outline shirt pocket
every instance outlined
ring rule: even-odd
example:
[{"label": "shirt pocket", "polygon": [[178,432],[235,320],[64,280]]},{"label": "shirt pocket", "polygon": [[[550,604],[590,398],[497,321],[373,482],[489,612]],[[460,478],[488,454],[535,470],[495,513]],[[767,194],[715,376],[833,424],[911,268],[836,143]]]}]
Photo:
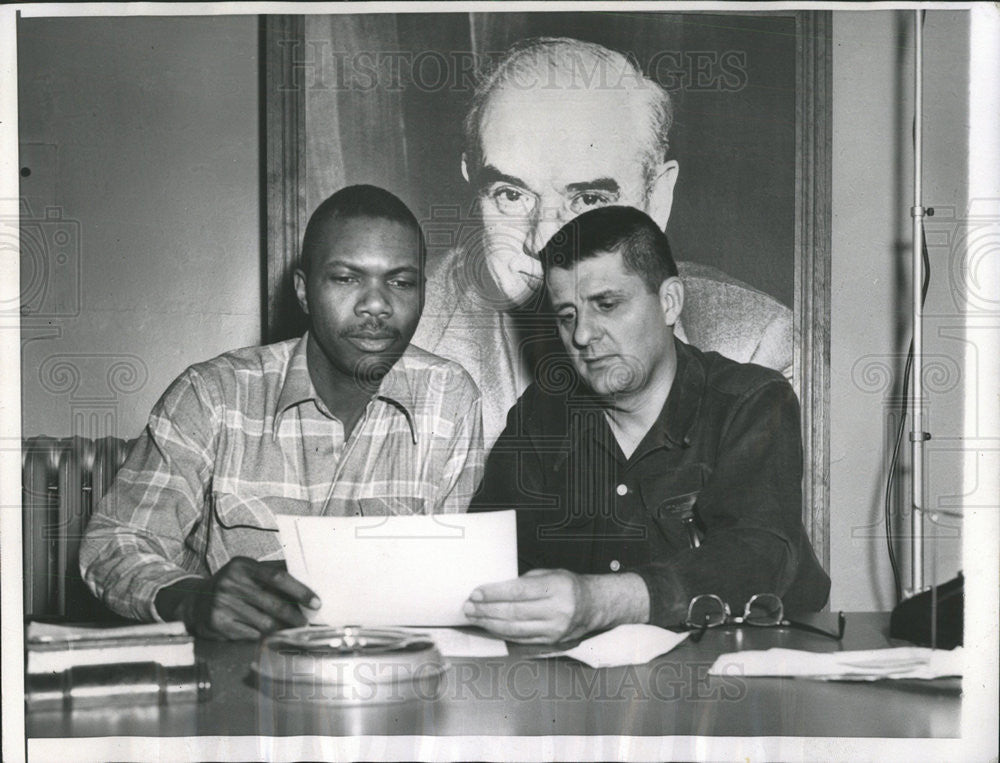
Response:
[{"label": "shirt pocket", "polygon": [[278,529],[273,511],[266,500],[258,497],[237,495],[228,493],[214,492],[212,496],[212,536],[209,540],[208,562],[213,574],[234,556],[244,556],[263,561],[283,558]]},{"label": "shirt pocket", "polygon": [[679,550],[698,547],[703,539],[703,529],[698,520],[697,503],[710,471],[705,463],[695,463],[665,470],[658,474],[646,476],[640,480],[640,493],[646,511],[652,523],[672,549]]}]

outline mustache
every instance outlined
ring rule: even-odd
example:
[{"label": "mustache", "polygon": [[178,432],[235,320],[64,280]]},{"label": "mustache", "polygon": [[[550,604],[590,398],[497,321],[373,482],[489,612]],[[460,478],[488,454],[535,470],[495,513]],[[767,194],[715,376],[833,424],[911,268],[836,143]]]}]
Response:
[{"label": "mustache", "polygon": [[380,321],[376,320],[369,320],[358,324],[344,328],[339,333],[340,337],[349,338],[380,339],[397,339],[400,335],[399,330]]}]

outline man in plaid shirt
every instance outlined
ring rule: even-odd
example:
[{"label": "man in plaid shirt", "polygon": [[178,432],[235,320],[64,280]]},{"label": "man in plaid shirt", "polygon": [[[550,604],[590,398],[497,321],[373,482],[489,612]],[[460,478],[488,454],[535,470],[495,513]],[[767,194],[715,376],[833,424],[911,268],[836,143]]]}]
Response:
[{"label": "man in plaid shirt", "polygon": [[299,606],[319,607],[316,595],[286,572],[274,514],[349,516],[465,512],[483,470],[481,399],[475,384],[461,366],[409,345],[422,311],[424,242],[417,220],[397,197],[373,186],[352,186],[335,193],[313,213],[304,236],[300,266],[293,275],[297,297],[311,324],[301,339],[234,351],[187,369],[156,403],[146,427],[89,524],[80,552],[82,577],[112,610],[138,620],[183,620],[193,634],[213,638],[256,638],[272,630],[306,624]]}]

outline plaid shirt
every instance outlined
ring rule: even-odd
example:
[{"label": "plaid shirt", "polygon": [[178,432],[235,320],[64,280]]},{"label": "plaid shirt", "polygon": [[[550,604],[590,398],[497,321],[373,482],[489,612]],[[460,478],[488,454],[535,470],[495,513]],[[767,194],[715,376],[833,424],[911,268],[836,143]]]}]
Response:
[{"label": "plaid shirt", "polygon": [[481,477],[483,461],[480,394],[468,374],[458,365],[411,345],[385,377],[349,438],[317,394],[308,374],[305,337],[267,346],[242,349],[188,368],[155,405],[146,428],[90,521],[80,551],[81,574],[93,591],[114,611],[137,620],[160,620],[153,603],[158,590],[183,578],[211,576],[236,555],[265,560],[283,559],[274,514],[347,516],[366,515],[452,513],[465,511]]}]

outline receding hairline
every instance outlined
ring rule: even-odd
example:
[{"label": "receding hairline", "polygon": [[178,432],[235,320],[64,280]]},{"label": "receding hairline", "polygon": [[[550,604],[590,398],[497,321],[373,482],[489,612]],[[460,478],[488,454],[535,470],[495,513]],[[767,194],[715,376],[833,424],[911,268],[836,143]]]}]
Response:
[{"label": "receding hairline", "polygon": [[[595,94],[620,92],[626,95],[633,112],[629,121],[642,138],[647,185],[652,179],[650,174],[656,164],[665,161],[669,147],[668,134],[673,122],[673,104],[669,93],[655,81],[645,75],[639,66],[625,54],[598,44],[570,38],[543,37],[524,40],[514,44],[503,59],[479,83],[464,120],[465,146],[467,166],[470,172],[477,172],[483,162],[482,136],[487,115],[499,97],[510,91],[535,93],[558,92],[580,85],[586,75],[586,69],[566,63],[572,58],[586,64],[606,65],[623,78],[617,85],[604,88],[585,83],[581,89]],[[555,72],[555,83],[547,82],[547,86],[517,87],[513,84],[518,73],[540,72]]]},{"label": "receding hairline", "polygon": [[[641,116],[646,107],[638,89],[630,88],[540,88],[519,88],[504,84],[499,84],[490,91],[478,110],[480,124],[478,134],[484,133],[488,115],[495,109],[497,104],[505,100],[516,103],[520,100],[526,102],[534,100],[564,105],[571,109],[575,103],[583,99],[612,99],[622,104],[627,104],[632,111],[637,113],[629,116]],[[572,90],[575,94],[572,99],[566,97],[566,90]]]}]

